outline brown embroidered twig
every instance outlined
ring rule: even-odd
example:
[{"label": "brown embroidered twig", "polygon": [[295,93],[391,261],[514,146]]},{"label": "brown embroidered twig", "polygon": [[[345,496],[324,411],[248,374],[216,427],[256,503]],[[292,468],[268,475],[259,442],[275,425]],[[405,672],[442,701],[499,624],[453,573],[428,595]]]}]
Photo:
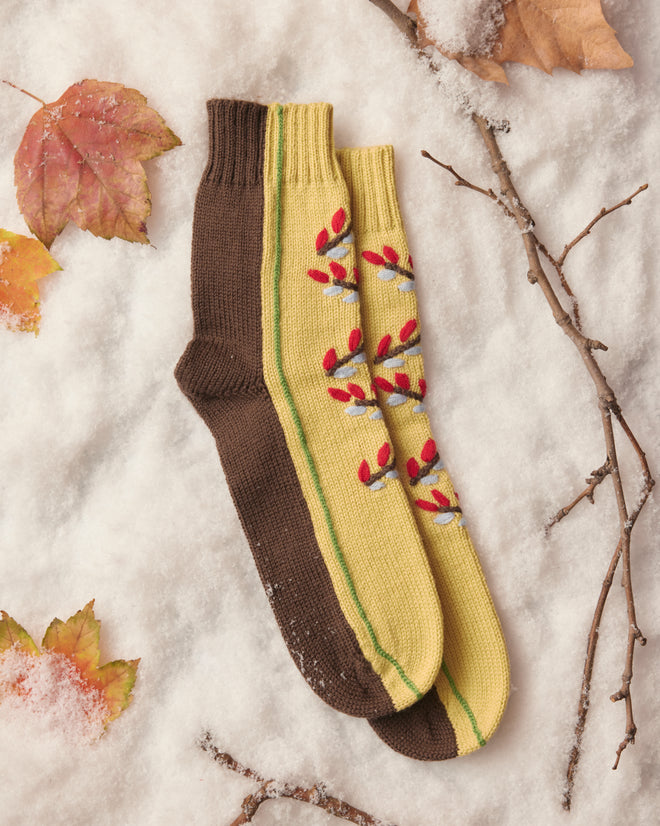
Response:
[{"label": "brown embroidered twig", "polygon": [[337,234],[330,238],[317,249],[317,255],[324,256],[331,250],[340,245],[351,233],[351,224],[350,221],[345,228]]},{"label": "brown embroidered twig", "polygon": [[210,733],[206,732],[199,742],[200,747],[220,765],[259,784],[259,788],[243,800],[240,814],[231,822],[230,826],[239,826],[252,822],[261,805],[268,800],[286,798],[293,799],[319,807],[335,817],[362,826],[395,826],[351,805],[344,801],[328,794],[324,783],[318,783],[310,787],[305,787],[265,778],[252,769],[240,763],[227,753],[220,751],[214,743]]},{"label": "brown embroidered twig", "polygon": [[[409,482],[412,487],[416,485],[433,470],[434,466],[439,462],[440,458],[437,451],[431,460],[420,467],[418,465],[418,469],[414,475],[410,477],[410,481]],[[416,461],[414,465],[417,465]]]},{"label": "brown embroidered twig", "polygon": [[[646,641],[637,624],[631,576],[631,534],[637,518],[655,485],[644,452],[625,420],[615,394],[609,385],[594,355],[594,351],[608,349],[600,341],[585,337],[581,329],[579,310],[574,294],[567,284],[562,268],[568,254],[580,240],[588,235],[599,220],[632,201],[635,196],[647,188],[645,183],[630,197],[607,209],[603,208],[581,233],[565,246],[561,255],[554,259],[532,230],[535,225],[529,211],[521,200],[513,184],[510,171],[497,142],[496,126],[474,112],[471,118],[478,129],[490,159],[492,169],[500,184],[500,195],[469,183],[447,165],[439,164],[457,179],[457,183],[486,195],[515,220],[526,252],[529,266],[527,277],[530,283],[539,286],[550,308],[555,321],[576,347],[594,385],[596,398],[600,412],[607,458],[607,471],[599,482],[607,476],[612,480],[619,518],[619,537],[596,607],[588,640],[574,741],[567,768],[567,784],[563,800],[564,808],[570,809],[575,778],[589,703],[591,680],[600,620],[615,571],[620,561],[622,565],[622,584],[625,589],[628,627],[625,665],[621,688],[611,696],[612,701],[624,700],[626,711],[625,735],[618,748],[613,768],[617,768],[622,753],[634,740],[637,730],[634,720],[630,687],[633,675],[633,655],[636,642],[643,646]],[[629,512],[619,471],[616,443],[612,419],[613,415],[636,452],[640,463],[643,487],[635,508]],[[405,36],[418,55],[424,56],[417,43],[416,26],[388,0],[369,0],[383,10]],[[574,319],[563,307],[542,266],[539,255],[545,256],[558,274],[562,287],[571,300]],[[565,509],[567,513],[580,501],[593,495],[592,481],[587,490]]]}]

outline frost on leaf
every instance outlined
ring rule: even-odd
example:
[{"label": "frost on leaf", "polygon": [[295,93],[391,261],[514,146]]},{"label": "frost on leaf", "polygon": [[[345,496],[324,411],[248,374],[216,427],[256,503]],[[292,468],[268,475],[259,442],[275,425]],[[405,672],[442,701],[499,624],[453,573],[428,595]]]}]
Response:
[{"label": "frost on leaf", "polygon": [[53,259],[40,241],[2,229],[0,229],[0,319],[9,329],[38,333],[40,320],[38,280],[54,271],[61,269],[60,265]]},{"label": "frost on leaf", "polygon": [[140,92],[117,83],[84,80],[69,87],[57,101],[42,106],[30,120],[14,160],[18,206],[31,230],[48,248],[69,220],[98,236],[147,243],[146,220],[151,210],[151,199],[142,162],[155,157],[181,143],[157,112],[146,105],[146,99]]},{"label": "frost on leaf", "polygon": [[100,622],[94,617],[92,601],[65,622],[55,618],[47,629],[40,650],[22,627],[5,612],[1,612],[0,629],[0,704],[11,712],[28,712],[57,729],[86,741],[97,739],[106,728],[131,702],[139,660],[118,660],[99,666]]},{"label": "frost on leaf", "polygon": [[[600,0],[506,0],[502,4],[501,23],[488,53],[477,52],[471,53],[453,50],[434,40],[428,33],[418,0],[411,0],[407,13],[416,15],[418,44],[420,48],[435,47],[446,57],[454,60],[483,79],[508,83],[502,64],[506,62],[517,62],[541,69],[550,75],[554,68],[561,67],[578,73],[583,69],[618,69],[633,66],[633,61],[617,41],[614,30],[608,24],[603,14]],[[484,12],[492,15],[492,3],[485,3]]]}]

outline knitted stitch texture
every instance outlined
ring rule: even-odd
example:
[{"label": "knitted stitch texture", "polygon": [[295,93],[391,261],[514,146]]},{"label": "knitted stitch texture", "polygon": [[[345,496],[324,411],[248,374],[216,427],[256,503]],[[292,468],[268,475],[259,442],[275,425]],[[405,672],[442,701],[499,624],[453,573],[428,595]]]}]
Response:
[{"label": "knitted stitch texture", "polygon": [[413,703],[433,685],[442,656],[442,618],[438,597],[413,514],[393,464],[392,446],[375,395],[362,347],[355,256],[348,193],[336,157],[332,132],[332,106],[321,104],[272,104],[269,108],[264,161],[265,194],[262,278],[261,282],[264,378],[279,418],[339,604],[365,656],[382,681],[397,711]]},{"label": "knitted stitch texture", "polygon": [[449,474],[438,452],[425,410],[426,382],[424,378],[420,324],[413,271],[395,189],[392,146],[339,151],[339,158],[351,195],[359,257],[361,304],[365,348],[397,459],[397,466],[414,511],[440,596],[445,624],[444,660],[433,691],[422,701],[404,712],[371,722],[377,733],[396,750],[419,759],[442,759],[468,753],[484,745],[499,724],[509,693],[509,663],[501,628]]},{"label": "knitted stitch texture", "polygon": [[[356,301],[341,300],[357,292],[344,284],[343,296],[323,294],[324,287],[307,272],[323,263],[337,275],[342,258],[355,262],[347,229],[350,219],[348,197],[333,150],[330,107],[323,104],[282,108],[237,101],[209,101],[209,159],[196,199],[192,252],[192,294],[194,334],[175,371],[178,382],[214,435],[227,481],[271,605],[292,656],[311,687],[334,708],[358,716],[375,717],[408,706],[432,686],[441,662],[442,624],[438,598],[412,514],[398,480],[393,480],[387,433],[376,412],[359,339]],[[366,456],[383,472],[368,488],[358,470]],[[328,383],[354,400],[348,405],[328,392]],[[332,365],[327,357],[328,341],[343,352]],[[337,298],[344,312],[328,311]],[[395,522],[394,538],[388,538],[389,520]],[[319,241],[320,226],[324,226],[329,238]]]}]

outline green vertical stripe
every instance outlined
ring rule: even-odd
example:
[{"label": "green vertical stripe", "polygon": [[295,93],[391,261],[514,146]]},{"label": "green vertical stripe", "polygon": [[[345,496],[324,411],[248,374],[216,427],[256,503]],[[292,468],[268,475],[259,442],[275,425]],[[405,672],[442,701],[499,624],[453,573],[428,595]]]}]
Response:
[{"label": "green vertical stripe", "polygon": [[474,733],[480,746],[484,746],[486,742],[481,733],[474,714],[469,705],[459,691],[449,671],[444,659],[443,658],[441,669],[448,681],[451,689],[469,719]]},{"label": "green vertical stripe", "polygon": [[283,369],[281,347],[280,290],[282,243],[281,238],[281,226],[282,200],[281,196],[283,163],[284,129],[283,106],[277,105],[277,115],[278,131],[276,165],[277,180],[275,238],[275,259],[273,279],[274,301],[274,345],[276,366],[281,387],[294,423],[299,441],[314,483],[315,490],[322,509],[334,552],[338,561],[353,601],[368,633],[377,654],[393,665],[403,682],[419,700],[422,694],[394,657],[382,648],[358,596],[344,556],[338,542],[327,503],[321,487],[320,480]]}]

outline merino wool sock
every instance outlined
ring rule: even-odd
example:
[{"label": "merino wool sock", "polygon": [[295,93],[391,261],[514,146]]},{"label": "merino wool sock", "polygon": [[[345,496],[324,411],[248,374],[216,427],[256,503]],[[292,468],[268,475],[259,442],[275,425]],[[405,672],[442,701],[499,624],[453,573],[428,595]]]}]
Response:
[{"label": "merino wool sock", "polygon": [[394,749],[417,759],[438,760],[468,753],[485,744],[499,724],[509,694],[509,663],[501,627],[450,478],[438,453],[425,410],[426,383],[424,378],[419,318],[413,272],[395,190],[392,146],[382,146],[364,149],[339,150],[338,156],[350,191],[359,256],[360,298],[365,348],[397,460],[397,466],[412,505],[434,575],[443,610],[445,634],[443,661],[434,688],[422,701],[401,712],[369,721],[376,732]]},{"label": "merino wool sock", "polygon": [[[209,102],[210,158],[197,193],[192,244],[192,292],[194,335],[176,369],[178,382],[214,435],[227,481],[263,583],[290,653],[313,690],[333,707],[355,716],[380,716],[410,706],[432,686],[442,659],[442,616],[433,579],[405,492],[395,472],[389,437],[373,394],[362,346],[348,195],[334,151],[331,107],[326,104],[264,106],[250,102],[213,100]],[[371,482],[358,472],[365,462],[376,467]]]}]

